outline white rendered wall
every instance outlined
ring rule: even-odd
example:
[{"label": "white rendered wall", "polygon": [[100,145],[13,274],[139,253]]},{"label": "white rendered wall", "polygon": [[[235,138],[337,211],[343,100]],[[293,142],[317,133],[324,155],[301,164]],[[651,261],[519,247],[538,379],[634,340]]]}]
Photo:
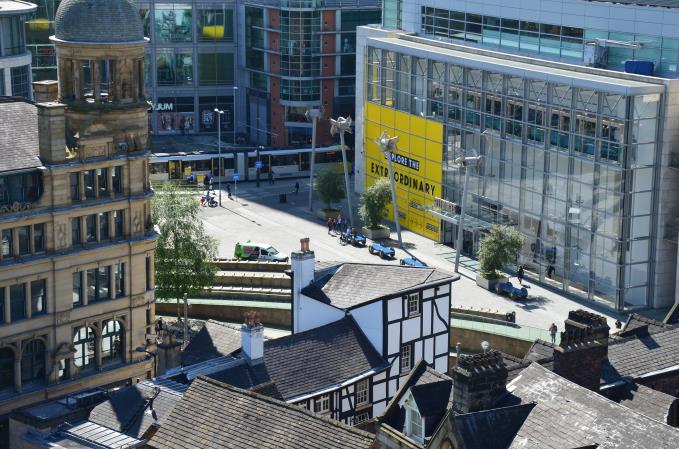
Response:
[{"label": "white rendered wall", "polygon": [[353,310],[352,309],[351,314],[363,332],[370,341],[378,353],[383,354],[383,328],[382,313],[383,303],[381,300]]},{"label": "white rendered wall", "polygon": [[343,318],[345,315],[343,311],[300,294],[299,297],[297,312],[294,318],[295,326],[295,333],[313,329],[336,321]]}]

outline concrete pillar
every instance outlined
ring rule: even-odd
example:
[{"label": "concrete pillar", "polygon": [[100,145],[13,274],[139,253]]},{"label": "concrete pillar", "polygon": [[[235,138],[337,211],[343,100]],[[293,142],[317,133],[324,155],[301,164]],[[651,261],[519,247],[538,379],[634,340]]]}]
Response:
[{"label": "concrete pillar", "polygon": [[78,60],[72,60],[73,70],[73,77],[72,81],[73,85],[73,96],[75,101],[80,101],[82,97],[82,80],[83,76],[82,61]]},{"label": "concrete pillar", "polygon": [[138,96],[140,101],[144,101],[145,97],[145,92],[144,69],[144,61],[145,60],[141,59],[137,61],[137,69],[139,74],[138,77],[138,88],[139,92]]},{"label": "concrete pillar", "polygon": [[16,354],[15,356],[14,369],[14,375],[15,389],[18,393],[22,391],[21,378],[21,354]]},{"label": "concrete pillar", "polygon": [[10,293],[10,288],[11,287],[7,286],[4,289],[4,311],[5,323],[9,324],[10,322],[11,324],[11,314]]},{"label": "concrete pillar", "polygon": [[88,304],[88,293],[87,276],[87,272],[85,271],[80,271],[81,281],[81,302],[83,306],[87,306]]},{"label": "concrete pillar", "polygon": [[31,298],[32,298],[31,282],[26,282],[25,285],[25,304],[26,316],[29,320],[30,319],[32,315],[32,302]]},{"label": "concrete pillar", "polygon": [[107,183],[109,195],[112,199],[114,197],[113,186],[113,167],[109,167],[107,171]]}]

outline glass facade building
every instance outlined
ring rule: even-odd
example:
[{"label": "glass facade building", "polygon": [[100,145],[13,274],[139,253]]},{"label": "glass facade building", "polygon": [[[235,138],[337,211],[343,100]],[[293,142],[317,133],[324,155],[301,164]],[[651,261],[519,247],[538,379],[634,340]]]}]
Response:
[{"label": "glass facade building", "polygon": [[31,53],[27,51],[27,34],[24,27],[26,22],[36,10],[35,5],[27,3],[9,2],[0,9],[0,95],[15,96],[32,99],[31,78]]},{"label": "glass facade building", "polygon": [[[481,168],[469,172],[462,254],[475,257],[480,241],[494,223],[516,227],[527,239],[517,261],[533,279],[582,298],[601,301],[619,310],[659,306],[664,292],[657,285],[674,285],[674,274],[661,279],[659,259],[666,256],[672,272],[676,266],[676,237],[667,237],[663,223],[674,221],[674,214],[660,215],[660,208],[672,209],[674,202],[661,185],[662,173],[674,169],[667,166],[666,147],[658,143],[669,121],[666,107],[674,80],[645,77],[616,76],[613,72],[509,55],[445,43],[425,37],[407,36],[373,28],[365,38],[359,30],[359,43],[363,42],[363,62],[358,67],[359,101],[362,107],[357,120],[357,138],[363,142],[365,156],[359,190],[373,182],[374,168],[369,155],[374,136],[386,131],[390,136],[403,134],[406,161],[419,151],[421,161],[441,160],[440,198],[459,205],[462,199],[464,171],[454,161],[462,155],[483,155]],[[435,207],[433,196],[414,206],[441,219],[439,228],[429,225],[423,236],[437,230],[438,240],[455,248],[459,208],[445,213]],[[428,140],[419,143],[396,122],[423,120],[443,127],[442,145]],[[551,35],[556,43],[575,38],[574,32],[563,28]],[[438,185],[431,173],[415,173],[424,184]],[[412,222],[407,216],[409,204],[400,209],[402,225]],[[397,184],[404,198],[412,197],[411,187]],[[548,37],[537,35],[539,51]],[[465,19],[461,32],[467,37],[469,22]],[[395,179],[403,169],[395,165]],[[374,114],[375,104],[385,113]],[[678,186],[665,184],[674,193]],[[446,17],[449,29],[452,16]]]}]

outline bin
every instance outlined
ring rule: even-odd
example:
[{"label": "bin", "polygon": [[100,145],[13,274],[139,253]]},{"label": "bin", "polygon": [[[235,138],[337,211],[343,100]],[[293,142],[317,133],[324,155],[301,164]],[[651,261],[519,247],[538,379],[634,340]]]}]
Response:
[{"label": "bin", "polygon": [[279,195],[279,202],[282,203],[286,203],[287,201],[287,195],[284,193]]}]

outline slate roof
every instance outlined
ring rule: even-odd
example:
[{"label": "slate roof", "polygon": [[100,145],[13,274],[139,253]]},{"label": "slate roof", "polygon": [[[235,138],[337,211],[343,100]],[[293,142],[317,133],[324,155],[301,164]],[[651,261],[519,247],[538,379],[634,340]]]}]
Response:
[{"label": "slate roof", "polygon": [[241,326],[212,320],[208,320],[203,327],[190,342],[181,355],[181,361],[184,366],[190,365],[218,357],[227,356],[241,349]]},{"label": "slate roof", "polygon": [[455,281],[460,277],[434,268],[418,268],[389,265],[364,264],[344,263],[335,270],[327,270],[308,286],[300,290],[304,295],[341,309],[348,309],[380,298],[393,296],[402,292],[422,287],[431,284]]},{"label": "slate roof", "polygon": [[307,331],[275,339],[265,341],[263,362],[252,366],[244,363],[210,374],[210,377],[245,389],[249,389],[268,382],[274,382],[277,391],[283,399],[288,400],[340,384],[359,375],[372,371],[379,371],[386,368],[388,364],[375,349],[351,317],[347,317],[335,322]]},{"label": "slate roof", "polygon": [[28,101],[12,97],[0,97],[0,172],[7,172],[38,167],[42,165],[39,156],[39,148],[37,108],[34,104]]},{"label": "slate roof", "polygon": [[194,382],[163,425],[148,444],[151,449],[221,449],[227,447],[249,449],[328,449],[368,449],[373,444],[373,435],[315,414],[300,407],[240,389],[200,376]]},{"label": "slate roof", "polygon": [[389,403],[380,421],[400,432],[404,432],[405,415],[404,410],[398,405],[401,398],[410,390],[413,395],[418,408],[426,423],[425,436],[429,437],[433,432],[451,407],[453,402],[453,382],[450,377],[433,369],[424,361],[420,360],[410,373]]},{"label": "slate roof", "polygon": [[626,334],[632,335],[636,329],[647,328],[649,334],[652,334],[666,330],[668,326],[662,322],[654,320],[638,314],[634,313],[629,315],[627,320],[623,327],[620,331],[618,335],[624,336]]},{"label": "slate roof", "polygon": [[672,407],[676,407],[679,402],[678,398],[644,386],[631,383],[627,383],[621,388],[616,389],[614,393],[607,396],[612,400],[624,406],[634,410],[648,417],[664,423],[668,422],[668,415]]},{"label": "slate roof", "polygon": [[547,361],[553,359],[553,354],[555,345],[540,339],[536,339],[533,343],[528,351],[524,357],[524,361],[535,362],[540,362]]},{"label": "slate roof", "polygon": [[102,43],[132,42],[144,40],[143,29],[139,13],[131,0],[63,0],[57,10],[55,17],[55,34],[56,38],[67,41],[79,42]]},{"label": "slate roof", "polygon": [[615,382],[625,377],[635,379],[644,374],[673,367],[679,366],[679,328],[669,328],[664,331],[645,336],[622,339],[610,339],[608,349],[608,360],[604,362],[602,376],[604,384]]},{"label": "slate roof", "polygon": [[462,448],[473,449],[507,449],[536,404],[530,403],[465,414],[454,415],[454,427],[459,441],[463,444]]},{"label": "slate roof", "polygon": [[510,392],[499,405],[525,404],[537,403],[517,433],[509,448],[534,449],[555,449],[578,448],[598,443],[600,449],[676,449],[679,445],[679,430],[649,418],[637,412],[614,402],[596,393],[575,384],[555,374],[535,362],[522,371],[521,375],[508,384],[507,389]]},{"label": "slate roof", "polygon": [[[143,447],[143,441],[104,427],[88,421],[77,425],[69,429],[62,432],[66,441],[63,440],[59,441],[57,447],[76,448],[82,447],[84,448],[115,449],[129,449]],[[69,444],[72,441],[74,445]]]},{"label": "slate roof", "polygon": [[[165,387],[155,385],[149,382],[141,382],[113,393],[109,400],[97,406],[91,411],[89,421],[136,438],[143,438],[149,428],[153,425],[161,425],[179,400],[182,394]],[[151,398],[153,408],[151,409]]]}]

